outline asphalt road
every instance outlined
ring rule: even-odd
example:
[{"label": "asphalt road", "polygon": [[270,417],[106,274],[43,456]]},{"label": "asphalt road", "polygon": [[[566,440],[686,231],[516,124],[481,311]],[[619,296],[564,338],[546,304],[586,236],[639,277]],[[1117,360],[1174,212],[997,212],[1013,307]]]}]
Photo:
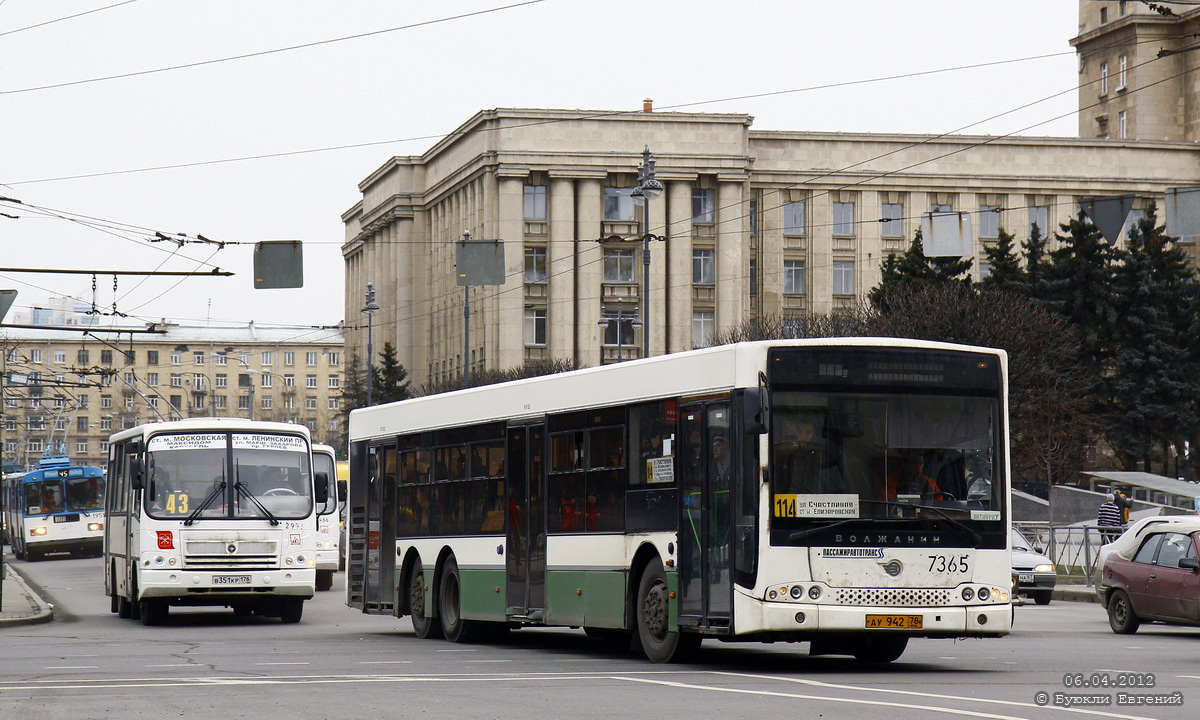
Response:
[{"label": "asphalt road", "polygon": [[[238,618],[224,609],[173,609],[165,626],[149,628],[109,613],[98,559],[53,559],[37,563],[12,562],[55,606],[55,622],[0,630],[0,718],[279,718],[521,718],[863,718],[897,720],[938,717],[1001,718],[1194,718],[1200,711],[1200,629],[1145,626],[1136,636],[1113,635],[1098,604],[1060,602],[1016,608],[1016,631],[1002,640],[914,640],[901,660],[886,666],[863,665],[844,657],[808,657],[806,644],[730,644],[706,641],[697,663],[673,666],[652,665],[626,649],[586,638],[581,631],[566,629],[519,630],[497,645],[460,645],[414,638],[407,619],[366,616],[344,606],[340,573],[334,588],[310,601],[298,626],[263,617]],[[1174,696],[1182,706],[1117,706],[1120,694]],[[1154,688],[1074,687],[1082,681],[1154,680]],[[1055,694],[1091,696],[1110,705],[1055,706]]]}]

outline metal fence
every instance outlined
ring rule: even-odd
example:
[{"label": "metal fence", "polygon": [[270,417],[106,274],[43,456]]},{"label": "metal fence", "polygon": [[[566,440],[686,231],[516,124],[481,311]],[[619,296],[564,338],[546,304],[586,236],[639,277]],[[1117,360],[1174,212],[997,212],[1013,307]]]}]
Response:
[{"label": "metal fence", "polygon": [[[1036,549],[1044,553],[1054,562],[1059,581],[1070,584],[1084,584],[1091,588],[1096,574],[1096,561],[1099,548],[1114,539],[1113,528],[1102,528],[1094,524],[1077,524],[1066,526],[1054,526],[1046,522],[1013,522],[1014,528],[1021,532]],[[1117,528],[1117,534],[1123,529]]]}]

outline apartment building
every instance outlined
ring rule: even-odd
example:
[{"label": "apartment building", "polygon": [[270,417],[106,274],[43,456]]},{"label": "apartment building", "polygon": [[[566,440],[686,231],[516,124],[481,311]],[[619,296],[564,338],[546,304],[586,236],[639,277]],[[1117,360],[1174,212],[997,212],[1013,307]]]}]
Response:
[{"label": "apartment building", "polygon": [[342,447],[344,431],[341,396],[346,366],[341,328],[266,327],[251,323],[241,327],[199,327],[160,323],[126,332],[6,328],[0,338],[3,362],[3,414],[0,420],[0,442],[4,461],[29,466],[45,453],[69,455],[76,463],[104,465],[111,433],[147,422],[206,416],[233,417],[301,423],[310,428],[316,441]]}]

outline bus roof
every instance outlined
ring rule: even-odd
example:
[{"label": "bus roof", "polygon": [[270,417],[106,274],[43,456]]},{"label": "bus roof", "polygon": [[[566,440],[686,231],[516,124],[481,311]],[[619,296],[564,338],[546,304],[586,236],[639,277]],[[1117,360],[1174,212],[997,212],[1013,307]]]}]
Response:
[{"label": "bus roof", "polygon": [[887,347],[936,349],[986,353],[999,356],[1003,367],[1008,363],[1004,350],[903,338],[842,337],[836,338],[754,341],[717,346],[449,392],[354,410],[350,414],[349,435],[354,440],[467,424],[536,417],[551,413],[664,398],[715,393],[756,386],[769,349],[784,347]]},{"label": "bus roof", "polygon": [[134,437],[173,432],[201,432],[206,431],[223,432],[238,431],[299,434],[309,441],[310,435],[308,428],[302,424],[267,421],[253,421],[242,418],[213,417],[183,419],[172,421],[148,423],[113,434],[110,438],[110,443],[118,442]]}]

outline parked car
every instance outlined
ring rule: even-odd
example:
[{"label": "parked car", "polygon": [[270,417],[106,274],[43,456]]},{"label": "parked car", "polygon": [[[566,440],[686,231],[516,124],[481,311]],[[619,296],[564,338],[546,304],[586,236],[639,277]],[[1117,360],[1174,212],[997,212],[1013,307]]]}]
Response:
[{"label": "parked car", "polygon": [[1053,590],[1057,580],[1056,568],[1051,559],[1038,550],[1018,531],[1014,529],[1011,534],[1011,558],[1014,583],[1013,590],[1014,594],[1025,594],[1034,599],[1037,604],[1044,605],[1051,603]]},{"label": "parked car", "polygon": [[1152,524],[1142,529],[1140,542],[1109,552],[1102,571],[1101,590],[1112,630],[1119,634],[1135,633],[1142,622],[1149,621],[1185,625],[1200,625],[1200,519],[1194,516],[1187,520]]},{"label": "parked car", "polygon": [[1133,551],[1140,543],[1149,528],[1170,523],[1195,521],[1197,516],[1191,515],[1176,515],[1172,516],[1152,516],[1139,519],[1133,523],[1114,541],[1101,546],[1097,552],[1093,581],[1093,585],[1102,605],[1106,605],[1107,598],[1102,583],[1102,577],[1105,563],[1110,553],[1123,551],[1126,556],[1132,556]]}]

